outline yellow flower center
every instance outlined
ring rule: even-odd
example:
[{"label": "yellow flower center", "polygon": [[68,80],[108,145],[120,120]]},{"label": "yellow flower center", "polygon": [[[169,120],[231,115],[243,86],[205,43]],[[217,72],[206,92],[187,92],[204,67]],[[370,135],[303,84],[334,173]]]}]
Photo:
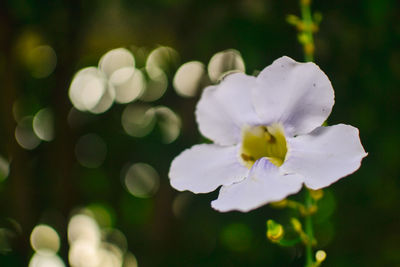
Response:
[{"label": "yellow flower center", "polygon": [[273,124],[268,126],[247,126],[243,127],[242,132],[242,146],[240,152],[240,156],[243,162],[246,167],[251,168],[254,163],[259,159],[263,157],[267,158],[270,162],[279,167],[282,165],[285,159],[287,151],[287,145],[284,133],[283,127],[279,124]]}]

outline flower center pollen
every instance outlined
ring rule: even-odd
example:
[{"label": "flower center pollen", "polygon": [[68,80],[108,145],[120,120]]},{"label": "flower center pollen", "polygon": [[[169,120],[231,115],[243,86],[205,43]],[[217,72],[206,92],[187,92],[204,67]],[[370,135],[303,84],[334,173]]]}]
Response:
[{"label": "flower center pollen", "polygon": [[287,151],[287,145],[283,127],[279,124],[273,124],[268,126],[246,126],[242,128],[242,146],[240,152],[240,156],[243,162],[246,167],[251,168],[254,163],[259,159],[263,157],[267,158],[269,161],[278,167],[282,165],[285,159]]}]

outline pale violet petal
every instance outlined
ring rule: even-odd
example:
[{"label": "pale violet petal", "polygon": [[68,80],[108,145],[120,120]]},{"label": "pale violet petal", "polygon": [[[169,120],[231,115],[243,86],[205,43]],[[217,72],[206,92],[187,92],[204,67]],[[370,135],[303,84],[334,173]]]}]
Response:
[{"label": "pale violet petal", "polygon": [[302,188],[303,177],[297,174],[285,175],[281,175],[278,168],[265,158],[261,158],[253,165],[247,178],[237,183],[227,186],[223,186],[221,189],[217,200],[212,201],[212,207],[218,211],[225,212],[235,210],[243,212],[247,212],[262,206],[270,202],[280,201],[290,195],[298,192]]},{"label": "pale violet petal", "polygon": [[340,179],[354,172],[360,167],[361,161],[367,154],[364,149],[360,141],[358,129],[349,125],[339,124],[333,126],[317,128],[309,134],[292,138],[287,138],[287,141],[289,150],[284,163],[280,168],[282,173],[297,173],[304,176],[306,186],[312,189],[318,189],[326,187]]},{"label": "pale violet petal", "polygon": [[180,191],[188,190],[197,193],[205,193],[213,191],[218,187],[222,185],[228,185],[241,180],[246,176],[249,170],[240,163],[238,159],[238,146],[221,146],[213,144],[202,144],[200,145],[196,145],[191,148],[184,151],[172,161],[169,175],[171,186]]},{"label": "pale violet petal", "polygon": [[328,78],[320,68],[315,63],[299,63],[288,57],[284,56],[276,60],[269,66],[264,69],[257,77],[257,85],[253,91],[253,102],[257,113],[265,124],[277,123],[278,122],[284,124],[286,133],[290,136],[308,133],[317,127],[322,125],[329,115],[332,109],[334,102],[334,92],[331,84]]},{"label": "pale violet petal", "polygon": [[208,87],[204,90],[196,109],[196,116],[200,132],[206,137],[221,145],[230,145],[239,143],[241,135],[241,127],[246,124],[250,125],[259,124],[259,120],[254,110],[251,99],[251,91],[256,83],[256,78],[242,73],[235,73],[229,75],[222,80],[220,84]]}]

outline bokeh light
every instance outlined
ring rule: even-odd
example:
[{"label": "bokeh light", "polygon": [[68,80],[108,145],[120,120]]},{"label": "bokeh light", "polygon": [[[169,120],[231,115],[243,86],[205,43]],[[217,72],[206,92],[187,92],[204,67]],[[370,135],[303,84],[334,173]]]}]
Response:
[{"label": "bokeh light", "polygon": [[99,260],[99,264],[95,267],[120,267],[122,264],[123,259],[123,255],[120,249],[114,245],[109,243],[103,242],[97,251],[98,256]]},{"label": "bokeh light", "polygon": [[183,97],[193,97],[197,95],[199,91],[206,83],[207,79],[207,75],[205,67],[203,63],[198,61],[190,61],[180,66],[175,75],[173,81],[173,85],[177,94]]},{"label": "bokeh light", "polygon": [[144,101],[149,102],[155,101],[162,97],[166,91],[168,86],[168,80],[167,76],[163,70],[161,68],[153,66],[150,66],[146,67],[147,78],[146,89],[140,99]]},{"label": "bokeh light", "polygon": [[173,71],[178,65],[179,60],[179,56],[178,52],[174,49],[170,47],[165,46],[161,46],[151,51],[147,58],[146,63],[146,69],[150,69],[150,73],[154,68],[158,68],[162,70],[167,73],[169,73]]},{"label": "bokeh light", "polygon": [[112,208],[109,206],[105,204],[98,203],[94,203],[89,205],[84,209],[85,212],[90,214],[95,220],[99,227],[111,227],[114,223],[114,217],[115,215]]},{"label": "bokeh light", "polygon": [[36,135],[33,130],[33,117],[31,116],[26,116],[19,121],[15,130],[15,137],[18,144],[23,148],[28,150],[32,150],[36,148],[40,143],[41,141]]},{"label": "bokeh light", "polygon": [[125,261],[130,261],[132,256],[136,260],[132,253],[125,253],[128,246],[126,238],[122,232],[116,229],[110,228],[100,228],[97,221],[91,213],[90,209],[85,208],[71,218],[68,227],[68,238],[70,245],[70,249],[68,255],[69,262],[72,267],[121,267]]},{"label": "bokeh light", "polygon": [[162,135],[162,142],[167,144],[171,143],[177,139],[180,133],[181,127],[181,121],[177,114],[167,107],[163,106],[159,106],[154,108],[156,116],[157,116],[157,122],[160,128]]},{"label": "bokeh light", "polygon": [[56,66],[57,62],[57,57],[55,52],[51,46],[47,45],[42,45],[34,48],[28,51],[26,60],[28,67],[31,71],[31,75],[36,78],[44,78],[50,75],[54,70]]},{"label": "bokeh light", "polygon": [[75,108],[81,111],[89,111],[95,113],[101,113],[105,111],[110,108],[114,100],[115,96],[114,88],[110,86],[106,78],[105,74],[98,69],[94,67],[89,67],[81,70],[76,73],[71,83],[69,90],[69,97],[71,101]]},{"label": "bokeh light", "polygon": [[59,250],[60,246],[60,238],[58,234],[55,229],[48,225],[43,224],[39,224],[33,228],[30,237],[30,242],[32,247],[35,252],[32,257],[29,263],[29,267],[64,267],[65,265],[63,261],[57,254]]},{"label": "bokeh light", "polygon": [[0,155],[0,182],[4,181],[8,176],[9,174],[10,168],[10,164],[7,159]]},{"label": "bokeh light", "polygon": [[243,59],[239,51],[233,49],[229,49],[221,52],[216,53],[210,60],[208,66],[208,74],[212,82],[216,82],[223,78],[227,74],[233,72],[245,72],[245,65]]},{"label": "bokeh light", "polygon": [[20,35],[16,43],[16,52],[21,62],[24,66],[34,78],[45,78],[49,76],[54,70],[56,66],[57,62],[57,56],[53,48],[49,45],[44,43],[44,38],[37,31],[31,30],[24,30]]},{"label": "bokeh light", "polygon": [[96,114],[100,114],[105,112],[113,105],[115,98],[115,90],[113,86],[110,86],[109,82],[106,84],[108,85],[107,89],[97,103],[93,108],[89,110],[92,113]]},{"label": "bokeh light", "polygon": [[95,134],[88,134],[79,138],[75,148],[75,154],[78,161],[82,166],[89,168],[97,168],[102,164],[106,157],[107,152],[107,148],[106,144],[101,137]]},{"label": "bokeh light", "polygon": [[127,189],[131,194],[137,197],[142,198],[147,198],[153,196],[157,192],[159,185],[159,176],[157,172],[154,168],[147,164],[143,163],[136,163],[129,167],[124,175],[124,182]]},{"label": "bokeh light", "polygon": [[77,214],[72,217],[69,222],[68,227],[68,239],[70,244],[75,243],[80,240],[87,243],[82,243],[82,246],[87,246],[84,244],[89,243],[95,245],[99,244],[101,237],[100,230],[96,221],[90,216],[86,214]]},{"label": "bokeh light", "polygon": [[110,79],[110,83],[114,86],[115,92],[115,101],[119,103],[127,103],[131,102],[137,98],[141,96],[146,88],[146,81],[142,71],[133,67],[125,67],[118,70],[113,73]]},{"label": "bokeh light", "polygon": [[114,244],[114,245],[118,247],[121,252],[126,252],[128,247],[128,243],[127,239],[123,233],[120,230],[112,228],[107,228],[102,231],[103,240],[108,243]]},{"label": "bokeh light", "polygon": [[74,267],[95,267],[99,266],[100,262],[100,259],[98,253],[98,249],[97,244],[93,244],[89,242],[86,240],[77,240],[77,241],[70,244],[70,248],[68,258],[70,265]]},{"label": "bokeh light", "polygon": [[126,253],[124,258],[123,267],[138,267],[138,263],[136,258],[132,253],[128,252],[129,253]]},{"label": "bokeh light", "polygon": [[38,253],[42,252],[44,253],[48,253],[50,252],[54,254],[57,253],[60,247],[60,239],[56,231],[51,227],[47,225],[41,224],[42,225],[37,225],[32,231],[30,238],[30,242],[33,249]]},{"label": "bokeh light", "polygon": [[134,68],[135,66],[135,60],[133,54],[128,50],[124,48],[118,48],[109,51],[100,58],[99,63],[99,67],[102,72],[108,77],[111,77],[115,71],[125,67],[130,67]]},{"label": "bokeh light", "polygon": [[127,105],[122,113],[121,119],[121,123],[126,133],[131,136],[136,137],[143,137],[147,135],[154,127],[156,120],[155,116],[155,112],[153,108],[147,105],[135,104]]},{"label": "bokeh light", "polygon": [[33,119],[33,128],[34,132],[41,140],[45,141],[49,141],[53,140],[54,136],[54,116],[51,110],[47,108],[43,109],[42,109],[36,113]]},{"label": "bokeh light", "polygon": [[63,261],[58,255],[54,254],[45,254],[35,253],[32,257],[29,263],[28,267],[65,267],[65,265]]},{"label": "bokeh light", "polygon": [[22,32],[19,36],[16,45],[16,51],[18,55],[20,61],[26,64],[27,59],[30,51],[39,46],[43,43],[43,39],[41,35],[36,31],[30,29]]}]

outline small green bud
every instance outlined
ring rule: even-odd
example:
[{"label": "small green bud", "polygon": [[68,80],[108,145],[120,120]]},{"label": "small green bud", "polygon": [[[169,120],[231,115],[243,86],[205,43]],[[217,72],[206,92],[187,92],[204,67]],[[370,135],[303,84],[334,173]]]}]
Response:
[{"label": "small green bud", "polygon": [[303,232],[302,227],[302,225],[300,221],[296,218],[291,218],[291,222],[294,229],[297,233],[301,233]]},{"label": "small green bud", "polygon": [[310,196],[316,201],[320,200],[324,195],[324,193],[322,189],[316,190],[311,190],[310,188],[309,193],[310,191]]},{"label": "small green bud", "polygon": [[322,250],[318,250],[315,255],[315,259],[316,259],[315,265],[316,267],[320,266],[322,262],[326,259],[327,255],[325,251]]},{"label": "small green bud", "polygon": [[305,54],[310,55],[311,53],[311,56],[314,52],[314,48],[315,50],[313,43],[309,42],[307,43],[305,43],[304,48],[304,50]]},{"label": "small green bud", "polygon": [[284,230],[282,225],[272,220],[268,220],[267,223],[267,238],[273,242],[278,242],[282,239],[284,234]]},{"label": "small green bud", "polygon": [[291,15],[287,15],[286,20],[289,24],[296,26],[301,22],[300,18],[295,15],[289,14]]},{"label": "small green bud", "polygon": [[288,206],[288,202],[287,199],[283,199],[283,200],[275,202],[270,203],[270,207],[271,206],[275,208],[284,208]]},{"label": "small green bud", "polygon": [[298,41],[302,44],[306,44],[310,42],[310,40],[308,35],[304,33],[300,33],[299,35],[298,33]]}]

